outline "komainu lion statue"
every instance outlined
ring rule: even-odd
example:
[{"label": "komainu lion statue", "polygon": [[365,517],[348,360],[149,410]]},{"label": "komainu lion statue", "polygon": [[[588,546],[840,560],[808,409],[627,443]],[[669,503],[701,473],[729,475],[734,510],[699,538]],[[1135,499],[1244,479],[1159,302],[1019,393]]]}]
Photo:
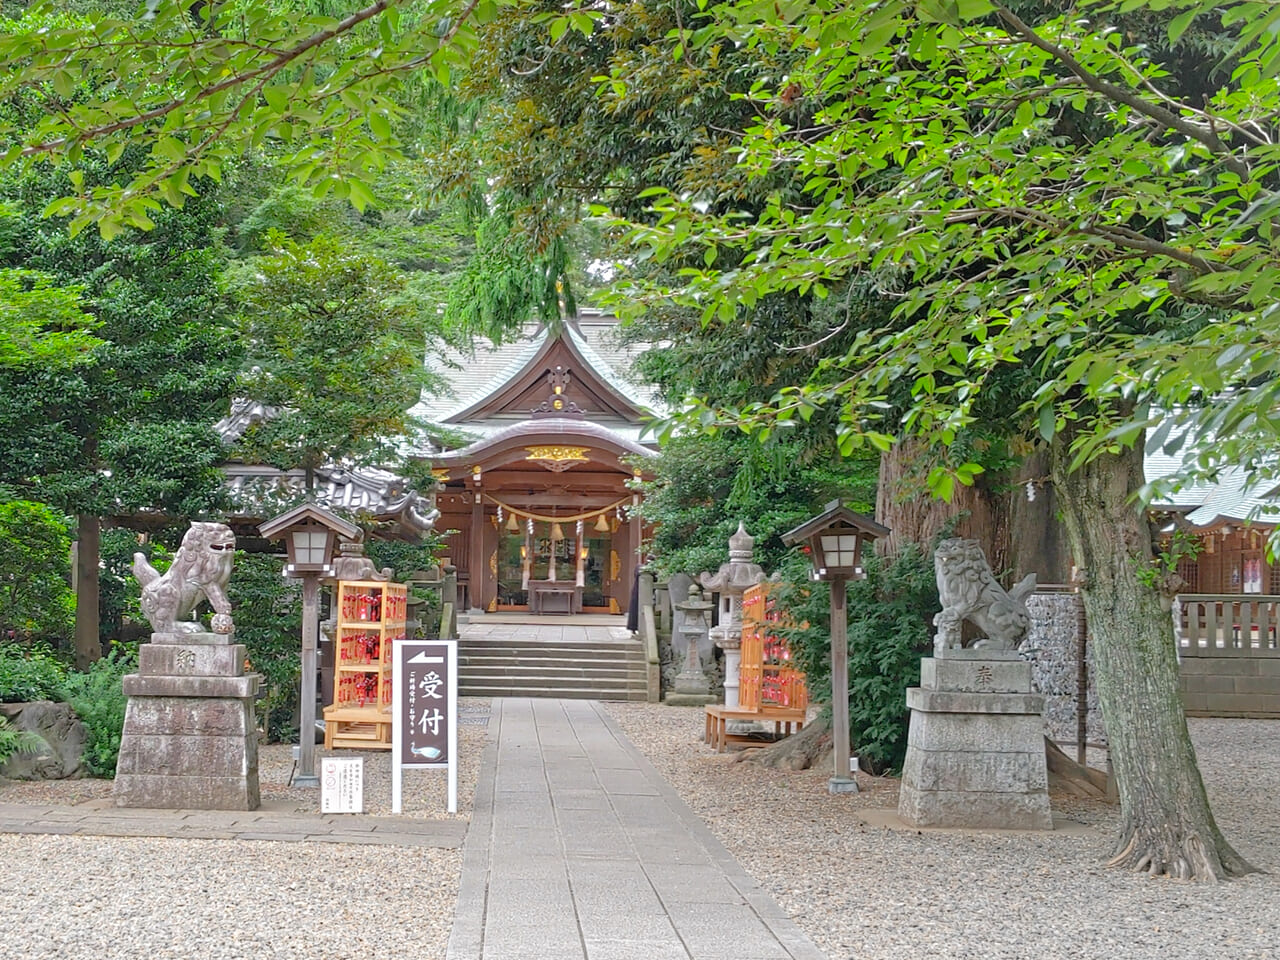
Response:
[{"label": "komainu lion statue", "polygon": [[173,562],[164,575],[158,573],[141,552],[134,555],[133,573],[142,585],[141,607],[156,634],[202,632],[203,626],[192,618],[195,608],[206,598],[214,610],[213,629],[215,633],[232,633],[231,606],[225,591],[230,578],[235,546],[235,535],[226,524],[195,521],[185,535]]},{"label": "komainu lion statue", "polygon": [[1008,593],[994,577],[984,554],[977,540],[949,539],[939,543],[934,554],[935,571],[942,609],[933,619],[937,632],[934,639],[935,656],[944,656],[947,649],[961,649],[962,621],[968,619],[986,635],[973,645],[996,650],[1013,650],[1030,629],[1030,617],[1023,599],[1035,589],[1036,576],[1033,572],[1024,578]]}]

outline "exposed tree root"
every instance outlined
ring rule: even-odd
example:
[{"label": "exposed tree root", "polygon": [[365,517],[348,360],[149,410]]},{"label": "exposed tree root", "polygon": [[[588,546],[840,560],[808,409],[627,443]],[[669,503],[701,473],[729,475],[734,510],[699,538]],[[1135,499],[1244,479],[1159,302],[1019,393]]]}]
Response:
[{"label": "exposed tree root", "polygon": [[773,769],[796,771],[808,769],[831,757],[832,741],[829,723],[822,721],[816,721],[805,726],[797,733],[767,747],[740,752],[735,757],[736,761],[754,762]]},{"label": "exposed tree root", "polygon": [[1147,873],[1151,878],[1165,876],[1183,881],[1192,880],[1213,883],[1261,871],[1241,857],[1221,838],[1208,844],[1200,834],[1192,832],[1180,838],[1173,836],[1167,828],[1152,831],[1150,836],[1140,837],[1138,829],[1129,823],[1123,832],[1119,848],[1106,865]]},{"label": "exposed tree root", "polygon": [[1107,776],[1104,772],[1079,764],[1058,747],[1055,743],[1046,736],[1045,741],[1046,761],[1050,787],[1055,790],[1081,797],[1106,800],[1108,796],[1107,789]]}]

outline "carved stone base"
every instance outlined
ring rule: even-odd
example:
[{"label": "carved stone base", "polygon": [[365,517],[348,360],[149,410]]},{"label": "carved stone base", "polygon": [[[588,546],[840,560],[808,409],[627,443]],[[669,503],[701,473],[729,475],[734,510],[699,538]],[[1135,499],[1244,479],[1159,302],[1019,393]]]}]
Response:
[{"label": "carved stone base", "polygon": [[1041,717],[1043,698],[1031,692],[1031,664],[1006,658],[988,661],[967,657],[922,660],[922,687],[907,690],[907,703],[912,712],[898,810],[903,821],[915,826],[1026,829],[1052,829]]},{"label": "carved stone base", "polygon": [[129,807],[253,810],[260,805],[255,702],[259,677],[244,675],[244,645],[217,643],[202,635],[184,637],[182,643],[143,644],[139,653],[139,672],[123,678],[123,688],[128,700],[113,796],[116,806]]}]

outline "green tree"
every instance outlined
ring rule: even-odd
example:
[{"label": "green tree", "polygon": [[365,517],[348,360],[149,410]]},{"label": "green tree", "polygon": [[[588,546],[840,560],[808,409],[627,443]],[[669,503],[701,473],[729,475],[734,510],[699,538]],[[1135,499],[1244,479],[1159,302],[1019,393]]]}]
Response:
[{"label": "green tree", "polygon": [[[41,170],[0,180],[0,268],[25,267],[39,274],[7,274],[10,291],[23,294],[28,305],[38,301],[54,326],[75,337],[74,362],[0,365],[0,485],[15,499],[38,501],[78,519],[77,662],[82,668],[99,655],[98,547],[101,518],[128,516],[144,509],[186,518],[206,513],[220,496],[222,447],[210,425],[225,413],[234,381],[238,349],[224,324],[216,277],[222,258],[213,238],[219,207],[210,198],[196,198],[183,209],[158,211],[149,234],[132,233],[107,243],[91,232],[72,237],[40,220],[40,210],[72,184],[66,171]],[[85,162],[81,183],[103,183],[127,176],[131,168],[124,159],[117,165]]]},{"label": "green tree", "polygon": [[325,462],[398,460],[395,444],[409,433],[414,424],[407,411],[433,382],[422,364],[428,333],[436,323],[434,315],[408,295],[403,275],[381,261],[347,250],[336,238],[321,236],[304,245],[275,234],[273,254],[249,260],[230,274],[230,292],[236,303],[238,325],[246,350],[246,368],[241,377],[241,389],[273,411],[271,415],[250,428],[240,443],[245,455],[284,469],[304,468],[308,490],[314,486],[314,470]]},{"label": "green tree", "polygon": [[755,558],[769,573],[776,570],[788,554],[780,535],[814,515],[824,503],[837,496],[849,498],[858,509],[869,512],[875,496],[876,472],[875,460],[833,461],[829,452],[816,451],[795,440],[775,440],[763,445],[741,434],[726,433],[712,437],[696,434],[669,440],[646,466],[656,478],[644,484],[643,516],[655,526],[651,548],[662,573],[714,571],[724,562],[727,541],[742,521],[755,539]]},{"label": "green tree", "polygon": [[[1273,0],[1179,0],[1137,25],[1099,4],[1048,20],[980,0],[833,4],[820,0],[785,5],[744,0],[684,20],[661,46],[673,61],[700,47],[800,51],[804,58],[785,74],[756,78],[747,94],[756,118],[726,148],[743,172],[767,179],[782,168],[803,178],[804,196],[771,193],[763,210],[739,217],[676,191],[655,200],[655,218],[636,226],[637,251],[709,268],[675,276],[666,294],[725,322],[779,291],[825,297],[855,276],[867,276],[901,303],[894,323],[825,358],[816,384],[784,385],[775,401],[723,413],[722,421],[770,430],[832,403],[840,409],[839,444],[846,451],[908,433],[946,447],[975,419],[992,375],[1022,365],[1036,382],[1031,398],[998,411],[1012,430],[1037,434],[1053,447],[1055,480],[1074,553],[1083,566],[1124,816],[1116,862],[1162,874],[1214,878],[1251,869],[1222,838],[1210,813],[1177,697],[1176,663],[1163,599],[1133,574],[1150,563],[1150,534],[1138,508],[1143,430],[1211,467],[1213,457],[1242,458],[1275,441],[1277,392],[1274,139],[1280,45]],[[398,31],[398,5],[386,0],[344,19],[294,19],[266,7],[237,24],[240,8],[215,8],[213,23],[191,23],[185,10],[163,1],[143,25],[100,19],[93,30],[43,31],[22,20],[0,42],[3,94],[35,84],[46,98],[66,97],[80,72],[112,78],[110,97],[49,111],[46,121],[15,140],[5,159],[63,154],[75,165],[89,143],[115,149],[127,133],[155,145],[148,168],[129,181],[57,207],[110,232],[129,222],[145,223],[155,194],[181,200],[181,189],[271,133],[292,147],[294,173],[305,182],[339,184],[362,204],[351,169],[370,171],[386,156],[384,82],[404,70],[460,64],[471,35],[467,18],[493,19],[497,4],[422,3],[414,29]],[[1154,25],[1178,42],[1198,17],[1221,27],[1228,66],[1170,73],[1151,44],[1132,44]],[[547,46],[572,33],[595,36],[613,26],[604,9],[546,11]],[[974,471],[963,462],[933,475],[934,490],[945,495]],[[886,396],[906,386],[906,414],[885,421]],[[625,92],[632,78],[620,70],[601,89]],[[358,36],[365,26],[388,34],[373,49]],[[1189,424],[1199,427],[1199,444],[1172,435]],[[792,121],[798,100],[814,122]]]},{"label": "green tree", "polygon": [[[857,276],[871,277],[901,299],[893,323],[861,334],[853,347],[827,359],[828,379],[782,389],[765,405],[701,412],[703,421],[741,424],[767,435],[816,406],[840,406],[839,442],[846,451],[900,433],[948,447],[973,423],[998,421],[1006,431],[1050,444],[1054,482],[1074,558],[1085,573],[1084,595],[1098,658],[1098,680],[1121,794],[1122,827],[1113,862],[1160,874],[1213,879],[1253,869],[1225,841],[1212,818],[1183,718],[1168,601],[1138,576],[1151,563],[1151,535],[1141,510],[1143,430],[1158,424],[1153,443],[1193,424],[1214,448],[1188,441],[1185,448],[1208,465],[1275,441],[1277,254],[1272,223],[1276,178],[1270,126],[1279,102],[1277,45],[1259,24],[1275,22],[1269,5],[1244,3],[1218,8],[1230,42],[1231,63],[1182,74],[1207,87],[1199,98],[1170,74],[1157,49],[1125,40],[1156,27],[1177,42],[1202,8],[1188,4],[1174,17],[1134,24],[1099,6],[1093,18],[1025,19],[1002,5],[798,5],[780,23],[772,7],[744,3],[717,8],[686,41],[804,48],[810,53],[785,82],[759,85],[751,94],[762,107],[737,144],[739,162],[765,177],[782,165],[806,178],[803,199],[779,197],[757,217],[721,216],[670,194],[654,201],[661,220],[634,225],[634,240],[657,255],[712,264],[650,294],[701,307],[704,318],[732,318],[740,307],[784,290],[825,295]],[[814,125],[799,130],[767,109],[785,95],[813,103]],[[1010,368],[1024,370],[1028,389],[997,407],[984,402],[993,383]],[[965,467],[932,475],[934,492],[948,497]],[[909,384],[900,418],[886,401]]]},{"label": "green tree", "polygon": [[261,708],[262,723],[269,739],[275,742],[288,741],[296,735],[301,671],[300,649],[301,611],[301,593],[299,581],[281,577],[281,564],[276,556],[237,551],[234,576],[229,586],[229,596],[233,603],[237,641],[246,644],[248,659],[253,670],[263,674],[265,693]]},{"label": "green tree", "polygon": [[46,505],[22,501],[0,502],[0,634],[57,641],[70,637],[74,626],[74,596],[70,588],[70,540],[65,519],[55,514]]},{"label": "green tree", "polygon": [[70,365],[82,359],[87,351],[99,342],[92,336],[93,318],[84,311],[79,289],[59,287],[52,277],[31,271],[3,269],[0,273],[0,367],[11,369]]}]

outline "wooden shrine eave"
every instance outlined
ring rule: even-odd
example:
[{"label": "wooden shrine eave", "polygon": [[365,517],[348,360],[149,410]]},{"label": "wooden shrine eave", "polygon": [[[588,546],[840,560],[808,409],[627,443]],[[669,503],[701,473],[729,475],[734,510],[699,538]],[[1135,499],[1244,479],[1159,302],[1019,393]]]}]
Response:
[{"label": "wooden shrine eave", "polygon": [[610,414],[626,422],[639,423],[647,413],[599,373],[583,355],[569,334],[548,336],[527,363],[498,389],[488,394],[466,408],[448,416],[443,422],[458,424],[514,413],[528,417],[531,406],[547,392],[543,381],[549,370],[558,366],[565,368],[572,375],[573,383],[568,396],[584,401],[590,398],[590,406],[598,408],[592,415]]},{"label": "wooden shrine eave", "polygon": [[522,462],[538,462],[531,448],[564,448],[573,459],[567,460],[565,470],[570,473],[577,464],[597,470],[601,467],[630,475],[636,472],[634,467],[623,462],[623,458],[649,458],[655,456],[655,451],[618,435],[606,427],[591,421],[575,419],[546,418],[520,422],[460,449],[433,455],[430,459],[437,471],[448,471],[451,479],[460,479],[478,468],[487,471]]}]

